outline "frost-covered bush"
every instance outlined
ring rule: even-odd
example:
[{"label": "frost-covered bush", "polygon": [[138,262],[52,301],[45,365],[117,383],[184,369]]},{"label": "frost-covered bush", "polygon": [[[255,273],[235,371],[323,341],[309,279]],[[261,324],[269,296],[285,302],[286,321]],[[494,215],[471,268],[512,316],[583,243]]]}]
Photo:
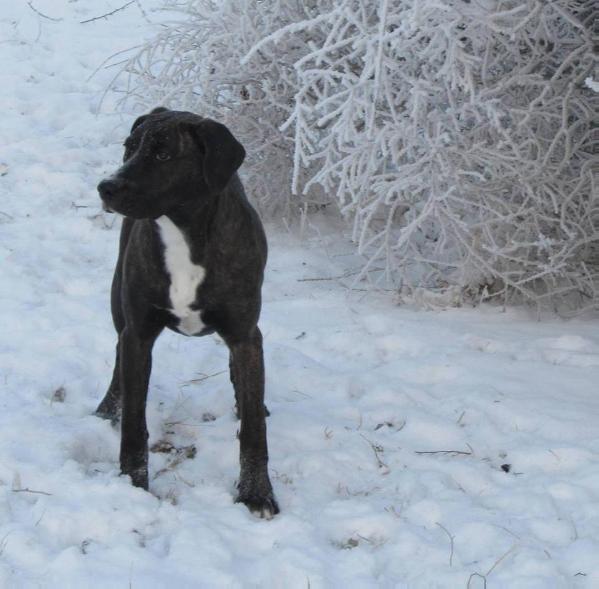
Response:
[{"label": "frost-covered bush", "polygon": [[409,295],[416,287],[478,297],[515,295],[536,301],[598,302],[594,287],[598,271],[599,206],[597,180],[599,98],[584,81],[593,75],[593,44],[599,44],[594,1],[564,0],[192,0],[168,2],[169,9],[181,11],[182,19],[168,27],[129,62],[129,96],[144,106],[164,103],[217,117],[230,125],[247,147],[246,183],[263,212],[288,217],[297,210],[333,203],[351,224],[352,236],[365,260],[361,278],[394,283]]}]

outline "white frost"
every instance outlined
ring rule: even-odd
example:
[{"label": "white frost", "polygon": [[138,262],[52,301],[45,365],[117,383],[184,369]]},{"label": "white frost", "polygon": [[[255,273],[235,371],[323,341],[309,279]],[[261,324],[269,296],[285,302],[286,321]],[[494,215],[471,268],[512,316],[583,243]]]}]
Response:
[{"label": "white frost", "polygon": [[586,83],[587,87],[596,92],[599,92],[599,81],[595,81],[592,77],[587,77],[585,80],[585,85]]}]

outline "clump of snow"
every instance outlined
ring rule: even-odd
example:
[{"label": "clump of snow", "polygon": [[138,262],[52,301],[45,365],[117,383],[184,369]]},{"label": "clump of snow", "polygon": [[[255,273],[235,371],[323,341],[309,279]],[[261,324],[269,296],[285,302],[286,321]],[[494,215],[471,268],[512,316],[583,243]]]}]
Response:
[{"label": "clump of snow", "polygon": [[587,87],[596,92],[599,92],[599,81],[595,81],[592,77],[588,77],[585,79],[585,83]]},{"label": "clump of snow", "polygon": [[[367,300],[342,277],[349,247],[341,238],[322,239],[308,227],[303,241],[269,226],[270,255],[261,324],[265,337],[270,470],[282,513],[271,521],[260,521],[233,500],[239,464],[227,349],[214,337],[198,339],[164,333],[157,345],[148,405],[151,480],[148,494],[118,475],[119,434],[110,424],[91,415],[110,380],[115,339],[109,313],[109,287],[117,248],[119,221],[102,213],[94,185],[117,164],[134,113],[118,114],[111,94],[97,107],[112,74],[111,67],[89,77],[108,55],[134,45],[154,30],[134,4],[111,17],[84,24],[79,22],[122,6],[107,0],[96,3],[38,0],[32,5],[54,21],[41,16],[25,4],[7,4],[0,15],[1,45],[0,100],[3,110],[3,142],[0,148],[0,254],[2,258],[0,360],[3,405],[0,414],[0,586],[5,587],[383,587],[467,587],[488,586],[507,587],[596,587],[599,583],[599,459],[598,424],[599,334],[597,321],[535,321],[522,312],[464,308],[426,312],[398,306],[391,292],[374,294]],[[148,21],[160,22],[149,0],[143,3]]]}]

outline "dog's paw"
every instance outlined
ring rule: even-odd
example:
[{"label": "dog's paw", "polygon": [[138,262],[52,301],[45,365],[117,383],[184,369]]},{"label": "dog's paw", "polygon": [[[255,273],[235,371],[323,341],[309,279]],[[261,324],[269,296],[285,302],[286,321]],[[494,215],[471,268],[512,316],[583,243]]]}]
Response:
[{"label": "dog's paw", "polygon": [[121,474],[130,476],[132,485],[143,489],[147,491],[149,487],[148,476],[148,470],[146,465],[141,467],[131,469],[121,468]]},{"label": "dog's paw", "polygon": [[121,457],[121,475],[129,475],[131,478],[131,482],[134,487],[140,487],[147,491],[148,489],[148,460],[146,455],[145,460],[125,459],[124,461]]},{"label": "dog's paw", "polygon": [[95,416],[100,418],[111,422],[111,425],[115,426],[119,423],[120,419],[120,412],[116,411],[110,411],[104,410],[98,407],[94,413]]},{"label": "dog's paw", "polygon": [[235,501],[237,503],[241,503],[245,504],[252,514],[256,515],[260,518],[270,520],[281,511],[280,510],[272,492],[270,492],[267,496],[261,497],[255,495],[251,496],[239,494]]},{"label": "dog's paw", "polygon": [[113,426],[119,422],[121,413],[121,405],[120,398],[110,389],[104,398],[95,410],[94,415],[100,418],[110,421]]}]

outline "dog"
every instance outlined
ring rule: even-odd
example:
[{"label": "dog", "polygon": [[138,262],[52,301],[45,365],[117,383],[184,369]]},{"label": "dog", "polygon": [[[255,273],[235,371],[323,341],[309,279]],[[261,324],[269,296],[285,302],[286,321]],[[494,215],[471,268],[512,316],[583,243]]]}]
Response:
[{"label": "dog", "polygon": [[136,486],[148,490],[148,436],[145,413],[153,344],[164,328],[189,336],[201,336],[216,332],[228,346],[230,375],[235,394],[237,414],[241,421],[238,437],[240,445],[240,472],[236,502],[242,502],[253,512],[268,520],[279,512],[268,473],[268,459],[264,397],[264,371],[262,337],[258,324],[261,307],[261,289],[267,254],[267,242],[261,221],[247,198],[237,172],[245,157],[245,150],[225,125],[189,112],[175,111],[160,107],[136,119],[124,146],[123,164],[115,174],[99,182],[98,189],[105,210],[123,215],[118,257],[111,289],[111,311],[118,338],[114,371],[106,394],[96,410],[96,415],[114,421],[121,420],[120,467]]}]

